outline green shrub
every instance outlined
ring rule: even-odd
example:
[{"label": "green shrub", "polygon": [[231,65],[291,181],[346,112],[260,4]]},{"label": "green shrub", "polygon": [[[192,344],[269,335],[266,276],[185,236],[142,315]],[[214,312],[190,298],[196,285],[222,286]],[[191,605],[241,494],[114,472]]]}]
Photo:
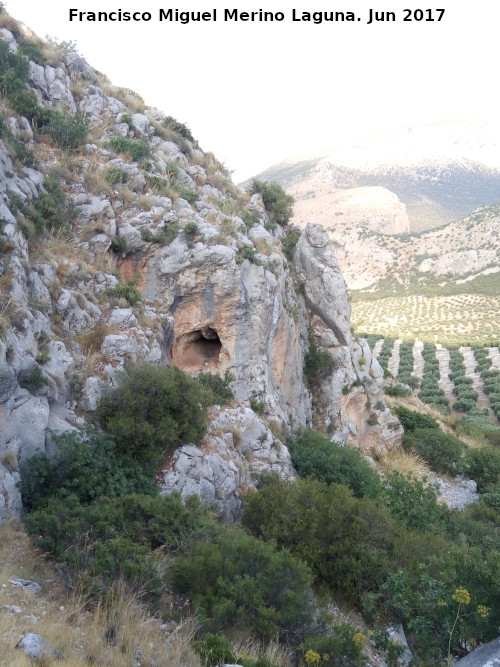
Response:
[{"label": "green shrub", "polygon": [[112,185],[123,184],[127,182],[129,175],[126,171],[115,165],[111,165],[105,169],[105,177],[108,182]]},{"label": "green shrub", "polygon": [[462,466],[464,473],[476,481],[478,486],[478,490],[482,492],[492,485],[496,485],[500,480],[500,451],[488,448],[486,449],[473,449],[466,454],[463,461]]},{"label": "green shrub", "polygon": [[27,59],[20,54],[11,52],[7,43],[3,39],[0,43],[0,91],[2,95],[6,95],[11,101],[14,94],[25,90],[26,85],[29,79],[29,64]]},{"label": "green shrub", "polygon": [[291,228],[287,228],[285,233],[281,240],[283,252],[287,260],[291,262],[293,258],[295,247],[300,237],[302,230],[298,227]]},{"label": "green shrub", "polygon": [[411,432],[418,428],[431,429],[429,428],[439,429],[439,425],[437,421],[425,414],[410,410],[402,406],[398,406],[395,411],[398,418],[406,432]]},{"label": "green shrub", "polygon": [[246,259],[252,262],[257,263],[257,251],[253,245],[244,244],[238,249],[238,253],[237,262],[239,258],[240,263],[241,262]]},{"label": "green shrub", "polygon": [[400,384],[384,384],[384,391],[387,395],[392,396],[400,397],[405,396],[409,396],[411,392]]},{"label": "green shrub", "polygon": [[46,58],[42,52],[36,44],[29,42],[27,42],[20,45],[17,52],[19,55],[24,56],[30,60],[38,64],[42,65],[46,65]]},{"label": "green shrub", "polygon": [[293,214],[293,206],[294,200],[291,195],[287,195],[282,186],[274,182],[266,182],[253,179],[250,185],[249,190],[251,194],[259,193],[263,199],[264,205],[269,217],[271,224],[278,224],[285,227]]},{"label": "green shrub", "polygon": [[172,554],[185,547],[191,539],[209,538],[215,532],[216,526],[203,509],[198,498],[193,496],[184,503],[178,493],[167,496],[128,495],[115,498],[102,497],[90,504],[81,505],[74,496],[70,496],[63,502],[57,498],[49,501],[46,506],[27,515],[25,522],[26,528],[38,547],[52,554],[61,562],[69,566],[77,577],[84,580],[87,590],[98,593],[120,578],[130,583],[142,584],[145,593],[159,593],[163,587],[163,581],[156,569],[153,551],[161,547]]},{"label": "green shrub", "polygon": [[189,553],[179,558],[175,565],[174,585],[178,592],[189,595],[193,602],[197,613],[209,631],[217,632],[231,627],[249,629],[259,637],[269,639],[279,633],[292,636],[304,629],[311,620],[311,589],[312,577],[308,568],[285,549],[278,551],[271,543],[258,540],[236,527],[229,527],[210,543],[202,542],[193,545]]},{"label": "green shrub", "polygon": [[198,380],[201,385],[211,391],[216,402],[222,405],[228,405],[234,397],[234,393],[230,387],[230,383],[235,379],[229,371],[226,371],[223,377],[209,373],[202,373],[198,375]]},{"label": "green shrub", "polygon": [[405,527],[411,530],[428,531],[433,531],[440,527],[448,510],[438,503],[438,487],[431,484],[427,485],[423,482],[410,476],[405,476],[396,471],[387,476],[384,494],[384,501],[390,512],[400,520]]},{"label": "green shrub", "polygon": [[262,415],[265,413],[266,405],[265,407],[265,402],[257,400],[256,398],[250,398],[250,408],[258,415]]},{"label": "green shrub", "polygon": [[62,503],[70,496],[75,496],[80,503],[88,503],[102,496],[115,497],[135,493],[156,495],[159,489],[151,476],[145,474],[140,467],[117,457],[114,444],[108,436],[92,431],[81,432],[73,431],[58,435],[51,434],[57,450],[51,459],[43,453],[35,454],[22,465],[20,487],[24,507],[29,511],[41,509],[52,499],[59,499]]},{"label": "green shrub", "polygon": [[199,657],[203,665],[207,667],[211,667],[216,664],[229,663],[234,663],[236,659],[232,651],[228,640],[223,636],[210,633],[206,633],[202,640],[192,642],[193,649]]},{"label": "green shrub", "polygon": [[170,452],[183,443],[198,443],[206,432],[206,407],[214,402],[212,394],[202,387],[196,379],[189,376],[176,367],[154,367],[145,365],[130,369],[122,384],[100,402],[97,412],[99,420],[103,428],[115,437],[118,454],[131,457],[145,465],[153,463],[165,452]]},{"label": "green shrub", "polygon": [[464,443],[457,438],[436,428],[417,428],[405,434],[403,440],[403,445],[404,449],[420,456],[425,459],[434,472],[455,475],[459,472],[460,466],[460,461],[464,448]]},{"label": "green shrub", "polygon": [[52,109],[48,109],[39,114],[40,121],[44,124],[38,129],[42,133],[48,133],[53,137],[61,148],[75,149],[82,145],[87,141],[89,130],[89,121],[79,112],[72,114]]},{"label": "green shrub", "polygon": [[310,341],[309,348],[304,359],[304,373],[307,384],[311,387],[315,385],[324,377],[332,371],[334,362],[331,353],[315,344],[314,341]]},{"label": "green shrub", "polygon": [[16,158],[26,167],[35,167],[37,163],[36,157],[34,151],[27,147],[25,143],[16,139],[11,138],[9,143],[14,149]]},{"label": "green shrub", "polygon": [[[141,294],[137,288],[137,280],[130,280],[125,283],[119,284],[114,287],[106,289],[105,293],[107,296],[119,298],[124,298],[130,306],[135,306],[141,301]],[[115,237],[119,239],[124,237]]]},{"label": "green shrub", "polygon": [[189,141],[193,143],[196,143],[194,138],[188,126],[178,121],[171,116],[166,116],[163,121],[163,125],[167,128],[171,129],[175,132]]},{"label": "green shrub", "polygon": [[198,235],[199,231],[198,224],[194,221],[188,221],[184,226],[183,230],[186,237],[188,243],[192,243],[195,237]]},{"label": "green shrub", "polygon": [[321,657],[320,665],[326,667],[362,667],[366,664],[362,657],[361,649],[364,636],[352,626],[347,623],[341,623],[340,625],[336,625],[327,636],[310,637],[302,644],[302,652],[305,657],[308,651],[312,651]]},{"label": "green shrub", "polygon": [[199,196],[197,191],[183,186],[177,182],[175,182],[174,187],[179,192],[179,196],[185,200],[191,205],[192,205],[198,200]]},{"label": "green shrub", "polygon": [[30,393],[35,394],[46,385],[48,382],[46,375],[45,377],[39,365],[34,365],[32,369],[27,373],[20,373],[18,380],[20,386],[28,390]]},{"label": "green shrub", "polygon": [[[252,534],[264,540],[275,540],[278,546],[290,549],[293,554],[308,565],[315,575],[317,585],[328,588],[336,597],[350,604],[360,605],[362,597],[368,590],[376,590],[394,565],[394,553],[397,544],[407,552],[403,538],[404,528],[384,510],[368,498],[356,499],[346,486],[332,484],[328,485],[313,479],[299,479],[294,482],[274,481],[258,491],[245,497],[243,524]],[[413,558],[417,550],[412,545]],[[426,538],[427,548],[430,541]]]},{"label": "green shrub", "polygon": [[138,139],[133,139],[121,136],[114,136],[108,141],[109,146],[118,152],[129,155],[134,161],[138,161],[144,158],[149,157],[152,153],[151,146],[146,140]]},{"label": "green shrub", "polygon": [[328,484],[346,484],[357,497],[375,497],[381,492],[382,487],[377,473],[363,457],[357,449],[340,445],[331,441],[312,430],[303,429],[296,432],[286,440],[295,469],[301,477],[310,477],[324,482]]},{"label": "green shrub", "polygon": [[42,195],[30,205],[21,204],[19,210],[24,214],[26,218],[32,222],[38,232],[42,232],[47,229],[68,229],[76,215],[74,206],[67,198],[63,189],[59,183],[54,179],[49,178],[44,181],[44,187],[46,192]]},{"label": "green shrub", "polygon": [[126,254],[128,248],[126,238],[123,236],[114,236],[111,242],[111,247],[113,251],[119,254]]}]

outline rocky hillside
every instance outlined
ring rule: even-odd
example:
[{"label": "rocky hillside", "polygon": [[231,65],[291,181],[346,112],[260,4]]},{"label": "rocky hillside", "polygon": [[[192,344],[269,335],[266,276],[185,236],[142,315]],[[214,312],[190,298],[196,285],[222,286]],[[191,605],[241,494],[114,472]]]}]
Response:
[{"label": "rocky hillside", "polygon": [[[0,521],[22,509],[17,484],[20,464],[37,451],[52,453],[51,433],[83,427],[92,416],[102,396],[119,382],[121,370],[136,364],[175,365],[190,374],[209,373],[229,377],[236,398],[230,408],[213,407],[207,438],[199,448],[186,442],[158,472],[165,492],[177,489],[184,495],[198,492],[207,503],[215,503],[230,519],[238,516],[241,492],[255,486],[258,474],[271,469],[286,478],[294,475],[287,449],[279,439],[280,429],[314,424],[337,441],[352,443],[366,452],[399,444],[402,430],[382,401],[382,372],[365,341],[353,338],[350,326],[350,304],[341,272],[325,231],[310,223],[284,256],[285,229],[273,223],[260,197],[237,189],[215,156],[202,150],[186,126],[147,104],[133,92],[115,87],[71,49],[43,42],[4,14],[0,31],[1,86],[0,115],[0,407],[3,419],[0,434]],[[303,369],[306,358],[316,351],[329,354],[330,363],[307,382]]]}]

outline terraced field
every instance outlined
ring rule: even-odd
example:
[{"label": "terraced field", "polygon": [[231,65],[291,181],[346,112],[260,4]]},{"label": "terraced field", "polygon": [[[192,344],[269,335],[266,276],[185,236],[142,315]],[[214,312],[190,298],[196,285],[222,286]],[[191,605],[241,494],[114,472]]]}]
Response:
[{"label": "terraced field", "polygon": [[385,298],[373,301],[355,301],[352,305],[352,323],[355,331],[370,334],[377,334],[408,341],[418,340],[431,343],[440,343],[445,346],[473,346],[486,344],[497,347],[500,343],[500,296],[480,294],[457,294],[445,296],[434,296],[412,295]]},{"label": "terraced field", "polygon": [[[420,399],[445,414],[481,414],[489,417],[492,423],[498,426],[500,422],[500,346],[477,346],[445,347],[441,344],[418,341],[404,341],[387,337],[383,339],[373,333],[366,336],[374,355],[379,361],[387,377],[392,377],[418,391]],[[394,386],[388,383],[387,392],[394,391]]]}]

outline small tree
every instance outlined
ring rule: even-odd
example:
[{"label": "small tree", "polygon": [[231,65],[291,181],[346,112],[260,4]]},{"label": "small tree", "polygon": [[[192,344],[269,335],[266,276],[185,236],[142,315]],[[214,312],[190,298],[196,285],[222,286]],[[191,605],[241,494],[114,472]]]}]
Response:
[{"label": "small tree", "polygon": [[271,224],[278,224],[282,226],[286,226],[293,214],[293,208],[294,200],[292,196],[287,194],[281,185],[275,182],[266,182],[253,179],[250,185],[249,190],[251,194],[259,193],[262,197],[266,211],[268,212]]},{"label": "small tree", "polygon": [[97,412],[102,427],[115,437],[117,451],[147,465],[153,464],[165,452],[169,452],[182,443],[198,443],[206,432],[206,407],[214,401],[210,391],[204,389],[196,379],[192,378],[176,367],[156,367],[144,365],[131,369],[120,386],[101,400]]}]

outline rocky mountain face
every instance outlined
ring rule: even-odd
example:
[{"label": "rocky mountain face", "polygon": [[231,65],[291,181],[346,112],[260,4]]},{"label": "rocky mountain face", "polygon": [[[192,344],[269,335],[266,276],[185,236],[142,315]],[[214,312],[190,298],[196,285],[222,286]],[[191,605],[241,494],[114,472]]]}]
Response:
[{"label": "rocky mountain face", "polygon": [[[2,130],[0,144],[0,521],[22,509],[18,488],[19,466],[36,451],[52,453],[54,446],[50,433],[85,427],[103,394],[120,381],[120,373],[131,364],[174,364],[189,374],[230,372],[235,399],[230,407],[213,406],[207,435],[200,447],[185,442],[157,473],[165,492],[198,493],[205,501],[220,508],[229,519],[237,518],[242,493],[256,486],[260,474],[271,470],[286,478],[295,476],[282,433],[297,427],[314,425],[337,441],[358,446],[366,453],[399,445],[402,429],[383,402],[381,369],[365,341],[353,338],[350,326],[350,305],[341,271],[326,233],[318,224],[307,224],[289,261],[282,251],[283,228],[271,225],[261,197],[238,190],[214,155],[202,151],[184,125],[149,107],[131,91],[115,88],[73,51],[35,41],[20,24],[0,29],[0,39],[10,53],[29,61],[23,92],[33,95],[38,109],[58,112],[36,129],[7,96],[1,100]],[[310,387],[304,376],[304,359],[311,346],[328,352],[333,362]],[[86,129],[89,135],[78,148],[61,139],[55,120]]]},{"label": "rocky mountain face", "polygon": [[258,177],[277,180],[297,199],[292,223],[302,228],[311,220],[319,221],[328,232],[348,288],[357,299],[417,294],[424,288],[439,290],[462,285],[464,293],[481,292],[481,287],[470,282],[499,272],[500,260],[499,226],[500,166],[495,148],[499,144],[498,129],[487,123],[458,121],[384,133],[349,147],[337,149],[327,157],[277,165]]},{"label": "rocky mountain face", "polygon": [[[308,209],[299,205],[295,212],[299,222],[307,212],[316,214],[316,203],[311,201],[313,195],[322,199],[317,205],[318,209],[328,202],[331,213],[330,222],[338,224],[336,203],[339,193],[359,200],[360,220],[373,218],[371,197],[367,202],[363,189],[384,188],[395,194],[406,209],[410,228],[387,231],[381,226],[378,231],[386,233],[419,232],[440,226],[464,217],[477,208],[498,202],[500,189],[499,132],[497,123],[475,120],[457,120],[395,129],[376,134],[358,142],[326,151],[322,156],[286,161],[268,169],[257,177],[280,182],[299,199],[307,199]],[[391,207],[387,206],[387,214],[391,214]]]}]

